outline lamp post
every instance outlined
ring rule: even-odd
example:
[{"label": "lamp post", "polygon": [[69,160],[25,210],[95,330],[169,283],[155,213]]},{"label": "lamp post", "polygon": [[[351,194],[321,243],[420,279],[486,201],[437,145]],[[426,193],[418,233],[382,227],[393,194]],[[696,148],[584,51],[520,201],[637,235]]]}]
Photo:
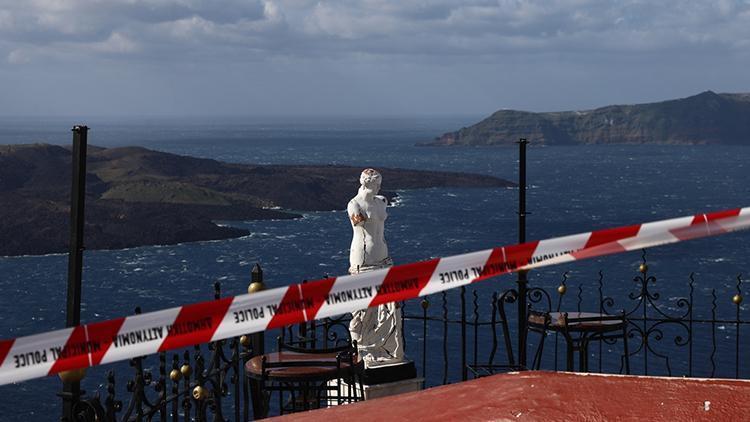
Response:
[{"label": "lamp post", "polygon": [[[81,300],[81,282],[82,276],[84,219],[87,136],[88,126],[77,125],[72,128],[73,134],[71,203],[70,214],[70,232],[66,318],[66,327],[74,327],[80,324]],[[59,394],[63,400],[63,421],[73,420],[74,409],[82,394],[80,387],[80,381],[85,373],[85,369],[61,372],[60,377],[63,381],[63,392]]]}]

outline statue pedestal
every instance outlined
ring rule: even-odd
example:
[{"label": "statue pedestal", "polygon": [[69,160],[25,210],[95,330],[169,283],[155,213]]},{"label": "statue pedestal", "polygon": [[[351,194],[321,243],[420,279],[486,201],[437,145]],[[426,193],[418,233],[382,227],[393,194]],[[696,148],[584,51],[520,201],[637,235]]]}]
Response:
[{"label": "statue pedestal", "polygon": [[[364,400],[371,400],[377,398],[423,390],[424,378],[412,378],[398,381],[384,383],[372,385],[363,385]],[[329,386],[336,387],[337,382],[340,382],[341,391],[349,391],[348,388],[352,388],[356,392],[356,396],[361,399],[360,392],[357,386],[351,386],[342,380],[329,381]],[[329,407],[338,405],[335,395],[335,390],[329,396],[328,405]]]},{"label": "statue pedestal", "polygon": [[404,361],[392,364],[384,364],[369,368],[365,368],[361,371],[362,381],[364,385],[369,386],[396,382],[416,378],[417,374],[415,364],[411,361]]},{"label": "statue pedestal", "polygon": [[[335,388],[338,382],[342,391],[351,392],[362,401],[362,394],[364,394],[364,400],[369,400],[377,398],[417,391],[423,389],[424,379],[416,377],[416,368],[412,361],[398,362],[400,363],[380,365],[374,368],[369,368],[365,369],[360,366],[359,370],[363,383],[361,392],[358,385],[350,385],[342,380],[337,380],[329,381],[328,385]],[[328,407],[337,405],[337,398],[335,390],[329,394]]]},{"label": "statue pedestal", "polygon": [[365,400],[369,400],[377,398],[417,391],[423,389],[424,378],[412,378],[403,380],[373,385],[363,385]]}]

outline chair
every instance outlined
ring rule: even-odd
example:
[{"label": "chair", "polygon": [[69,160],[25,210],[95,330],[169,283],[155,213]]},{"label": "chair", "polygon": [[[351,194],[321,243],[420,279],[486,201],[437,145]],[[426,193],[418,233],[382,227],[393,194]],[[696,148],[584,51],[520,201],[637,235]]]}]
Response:
[{"label": "chair", "polygon": [[[254,396],[263,398],[257,418],[268,416],[272,399],[271,392],[278,392],[279,413],[282,414],[353,402],[363,397],[361,379],[357,366],[357,352],[356,343],[349,343],[348,339],[340,339],[334,342],[334,347],[327,347],[329,342],[316,339],[316,326],[312,324],[298,327],[298,336],[294,336],[292,328],[282,329],[282,335],[278,337],[278,351],[253,357],[246,364],[247,373],[253,380],[260,393]],[[321,344],[325,347],[314,348],[315,344]],[[328,335],[328,330],[324,330],[324,336]]]},{"label": "chair", "polygon": [[574,355],[577,351],[579,355],[579,371],[588,372],[588,346],[593,341],[622,339],[624,352],[623,358],[626,375],[630,373],[629,356],[627,333],[628,321],[623,311],[617,315],[611,315],[603,313],[575,312],[540,312],[529,308],[528,313],[526,336],[531,331],[541,333],[541,339],[533,360],[532,369],[539,369],[545,339],[548,332],[560,333],[566,341],[566,371],[573,371],[574,365]]},{"label": "chair", "polygon": [[547,312],[536,311],[529,307],[527,312],[526,339],[525,343],[528,344],[528,338],[529,332],[535,332],[540,334],[540,341],[536,351],[530,368],[536,370],[540,369],[541,359],[543,352],[545,338],[551,324],[550,318],[550,314]]},{"label": "chair", "polygon": [[[490,322],[485,325],[489,328],[492,339],[492,346],[489,357],[489,362],[485,364],[468,364],[468,369],[472,374],[476,378],[492,375],[500,371],[517,371],[526,370],[527,367],[516,362],[513,351],[511,341],[511,334],[509,320],[505,308],[505,304],[515,302],[516,298],[516,294],[515,290],[507,290],[500,297],[493,293],[492,302],[492,312]],[[499,324],[502,336],[501,340],[507,359],[507,363],[494,363],[498,350],[498,341],[496,329]],[[477,335],[475,331],[475,338]]]}]

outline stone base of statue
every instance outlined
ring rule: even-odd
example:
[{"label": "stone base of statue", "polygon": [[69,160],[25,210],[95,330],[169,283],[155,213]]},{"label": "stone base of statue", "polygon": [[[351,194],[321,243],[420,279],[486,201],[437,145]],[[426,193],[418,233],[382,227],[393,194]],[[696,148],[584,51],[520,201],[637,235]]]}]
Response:
[{"label": "stone base of statue", "polygon": [[370,400],[382,397],[423,390],[424,378],[412,378],[410,379],[372,385],[365,385],[363,386],[365,400]]},{"label": "stone base of statue", "polygon": [[416,367],[412,361],[405,360],[401,362],[389,364],[385,364],[374,367],[367,368],[362,365],[360,367],[360,374],[363,385],[372,386],[382,384],[391,383],[416,378],[417,374]]},{"label": "stone base of statue", "polygon": [[[424,378],[413,378],[402,380],[371,385],[364,384],[361,390],[356,386],[351,386],[342,380],[337,380],[329,381],[328,385],[333,388],[328,397],[328,407],[338,405],[336,394],[337,383],[340,387],[341,391],[352,391],[354,395],[361,400],[364,393],[364,400],[370,400],[383,397],[423,390]],[[354,390],[349,390],[350,387]]]}]

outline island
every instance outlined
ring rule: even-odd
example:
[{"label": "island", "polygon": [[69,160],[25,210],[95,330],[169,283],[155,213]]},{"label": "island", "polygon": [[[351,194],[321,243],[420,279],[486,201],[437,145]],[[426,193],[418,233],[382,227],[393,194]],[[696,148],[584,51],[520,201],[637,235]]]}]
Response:
[{"label": "island", "polygon": [[[233,238],[247,235],[249,231],[216,222],[299,218],[301,212],[338,210],[356,193],[361,167],[325,165],[258,165],[227,163],[209,159],[184,156],[137,147],[105,148],[89,146],[87,152],[85,248],[90,249],[109,249]],[[0,145],[0,256],[35,255],[68,251],[71,174],[71,152],[68,148],[46,144]],[[379,168],[385,180],[383,194],[392,200],[398,190],[419,189],[437,187],[469,187],[500,188],[516,186],[512,182],[489,176],[458,173]]]},{"label": "island", "polygon": [[523,137],[535,144],[552,145],[609,144],[750,144],[750,94],[719,94],[707,91],[690,97],[654,103],[631,105],[613,105],[592,110],[536,113],[512,110],[500,110],[478,123],[453,132],[446,133],[432,141],[419,144],[425,146],[484,146],[511,145]]}]

